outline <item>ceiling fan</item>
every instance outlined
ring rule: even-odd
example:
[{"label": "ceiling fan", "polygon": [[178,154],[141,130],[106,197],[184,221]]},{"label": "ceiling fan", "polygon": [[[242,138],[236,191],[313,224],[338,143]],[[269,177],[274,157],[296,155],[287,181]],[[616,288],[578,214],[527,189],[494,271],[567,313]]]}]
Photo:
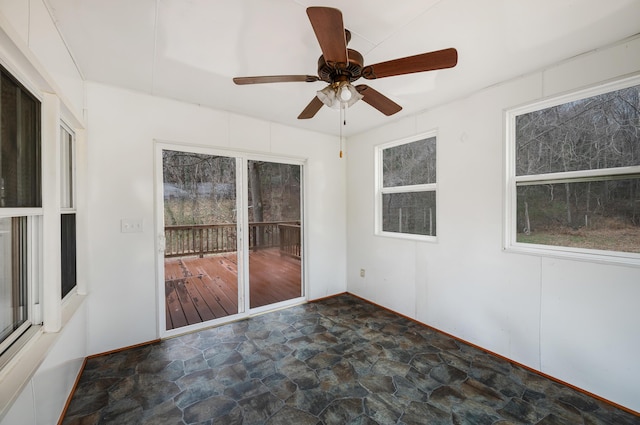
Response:
[{"label": "ceiling fan", "polygon": [[236,85],[289,82],[315,82],[321,80],[329,84],[325,89],[318,91],[316,95],[300,114],[297,119],[308,119],[314,117],[323,105],[334,107],[348,107],[360,99],[367,103],[387,116],[397,113],[403,108],[387,97],[365,84],[350,85],[361,77],[367,80],[454,67],[457,63],[457,50],[450,48],[392,60],[371,65],[364,66],[363,56],[359,52],[346,48],[352,34],[344,28],[341,10],[329,7],[308,7],[307,14],[323,53],[318,60],[318,76],[310,75],[285,75],[240,77],[232,78]]}]

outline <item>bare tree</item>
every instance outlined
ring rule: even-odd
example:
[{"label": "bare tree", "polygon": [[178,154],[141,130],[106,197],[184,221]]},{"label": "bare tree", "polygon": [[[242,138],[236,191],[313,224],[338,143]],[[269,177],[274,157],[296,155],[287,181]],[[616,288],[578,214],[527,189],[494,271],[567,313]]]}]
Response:
[{"label": "bare tree", "polygon": [[[604,169],[640,165],[640,85],[567,103],[521,115],[516,118],[516,175],[534,175],[566,171]],[[594,179],[518,189],[519,230],[531,230],[531,226],[550,228],[561,224],[575,228],[589,226],[602,217],[623,220],[633,225],[638,225],[638,198],[640,178],[631,176],[615,180]],[[531,223],[527,225],[525,216],[530,217]],[[564,218],[558,214],[562,209]]]}]

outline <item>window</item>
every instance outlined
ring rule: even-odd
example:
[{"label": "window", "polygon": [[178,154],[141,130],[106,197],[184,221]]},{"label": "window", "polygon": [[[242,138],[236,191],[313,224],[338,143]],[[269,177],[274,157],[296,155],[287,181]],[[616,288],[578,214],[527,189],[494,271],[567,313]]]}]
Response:
[{"label": "window", "polygon": [[60,142],[61,159],[60,163],[61,195],[60,203],[61,207],[61,294],[62,298],[69,294],[76,285],[76,224],[75,201],[75,135],[67,126],[63,124],[60,129]]},{"label": "window", "polygon": [[32,324],[40,321],[35,307],[38,303],[39,290],[36,266],[39,256],[35,248],[40,234],[40,218],[42,213],[40,120],[40,102],[4,69],[0,67],[0,329],[0,353],[4,352]]},{"label": "window", "polygon": [[436,235],[436,141],[435,134],[430,133],[421,135],[407,140],[398,141],[377,147],[376,152],[376,178],[377,184],[376,209],[376,233],[380,235],[397,236],[426,240],[434,239]]},{"label": "window", "polygon": [[640,169],[640,78],[635,78],[509,112],[507,122],[509,159],[508,174],[508,237],[507,246],[548,251],[640,259]]}]

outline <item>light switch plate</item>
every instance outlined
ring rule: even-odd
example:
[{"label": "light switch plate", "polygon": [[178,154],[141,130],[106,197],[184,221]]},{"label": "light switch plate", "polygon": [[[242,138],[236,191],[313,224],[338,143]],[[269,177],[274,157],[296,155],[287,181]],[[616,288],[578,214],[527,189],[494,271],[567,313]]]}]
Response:
[{"label": "light switch plate", "polygon": [[143,219],[121,219],[121,233],[136,233],[143,232]]}]

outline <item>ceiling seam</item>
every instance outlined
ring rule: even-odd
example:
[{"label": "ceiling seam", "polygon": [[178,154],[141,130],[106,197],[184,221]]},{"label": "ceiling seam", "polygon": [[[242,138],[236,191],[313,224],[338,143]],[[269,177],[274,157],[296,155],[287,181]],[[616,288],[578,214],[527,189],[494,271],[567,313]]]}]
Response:
[{"label": "ceiling seam", "polygon": [[155,75],[157,54],[158,32],[158,26],[159,4],[160,0],[156,0],[155,5],[155,12],[153,30],[153,42],[152,53],[151,76],[151,94],[155,95],[156,92],[155,87]]},{"label": "ceiling seam", "polygon": [[[87,81],[80,67],[78,62],[75,57],[58,24],[58,21],[54,15],[51,7],[48,0],[42,0],[42,2],[45,7],[50,18],[53,23],[56,30],[63,44],[65,49],[69,55],[74,65],[82,80]],[[30,37],[31,15],[31,9],[29,11],[29,26],[28,37]],[[30,40],[27,41],[27,42],[31,49]],[[31,2],[29,2],[29,10],[31,5]]]},{"label": "ceiling seam", "polygon": [[443,0],[437,0],[412,19],[410,19],[400,25],[398,25],[398,29],[389,33],[389,35],[377,43],[375,43],[367,38],[356,32],[355,34],[358,34],[358,36],[369,42],[374,46],[369,52],[370,53],[383,44],[402,31],[413,22],[414,22],[427,13],[435,7],[439,5]]}]

